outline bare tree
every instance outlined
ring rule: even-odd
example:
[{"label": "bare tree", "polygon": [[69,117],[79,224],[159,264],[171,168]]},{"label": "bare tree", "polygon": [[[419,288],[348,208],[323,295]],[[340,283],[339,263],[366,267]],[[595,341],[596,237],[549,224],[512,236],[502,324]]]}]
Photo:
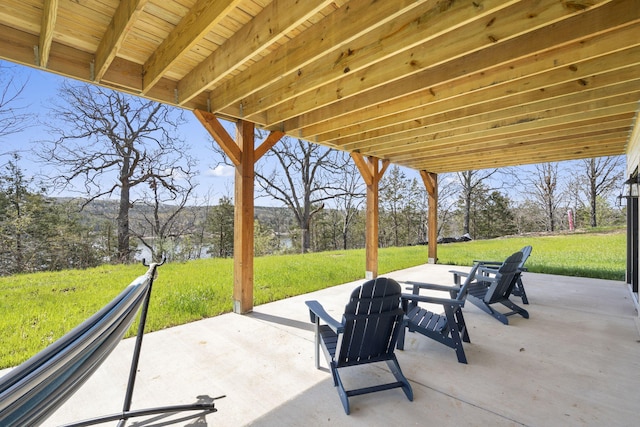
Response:
[{"label": "bare tree", "polygon": [[[199,213],[195,217],[193,231],[190,236],[189,255],[188,259],[200,259],[203,255],[206,244],[207,219],[211,210],[211,193],[208,192],[203,199],[198,201],[198,209],[195,211]],[[182,241],[184,245],[186,242]]]},{"label": "bare tree", "polygon": [[[438,179],[438,198],[437,202],[438,222],[438,236],[442,236],[444,230],[451,229],[451,218],[455,208],[456,200],[455,196],[456,190],[454,174],[439,174]],[[428,196],[425,190],[424,197],[423,208],[425,212],[428,211]],[[427,240],[428,232],[426,228],[424,230],[425,241]],[[424,220],[426,222],[426,216]]]},{"label": "bare tree", "polygon": [[583,188],[584,193],[589,201],[590,211],[590,223],[591,227],[597,227],[597,206],[596,202],[599,196],[604,197],[613,189],[617,186],[623,175],[624,160],[622,156],[610,156],[598,158],[584,159],[581,162],[584,169],[584,180],[586,184]]},{"label": "bare tree", "polygon": [[129,210],[137,200],[133,191],[136,187],[154,182],[170,191],[175,187],[176,177],[190,174],[185,157],[188,147],[175,135],[178,125],[183,123],[182,113],[158,103],[129,96],[96,86],[65,82],[59,89],[59,102],[53,104],[51,121],[47,124],[52,135],[57,135],[57,139],[43,142],[37,153],[43,161],[55,166],[58,170],[52,180],[63,188],[72,189],[78,184],[82,186],[81,192],[86,195],[88,203],[99,198],[114,195],[119,196],[119,207],[117,219],[118,257],[122,263],[130,260],[130,239]]},{"label": "bare tree", "polygon": [[558,163],[545,163],[536,165],[529,180],[530,184],[528,193],[533,196],[536,203],[543,208],[545,215],[545,225],[546,231],[555,231],[556,227],[556,223],[557,211],[560,205],[562,191],[558,182],[559,178]]},{"label": "bare tree", "polygon": [[[454,212],[457,201],[457,190],[455,174],[446,173],[438,174],[437,222],[438,226],[437,231],[437,235],[442,236],[444,232],[447,235],[462,234],[453,230],[455,226],[451,220]],[[429,202],[429,196],[424,185],[417,183],[417,187],[414,204],[417,212],[418,222],[416,226],[417,240],[419,243],[424,244],[428,242],[428,224]]]},{"label": "bare tree", "polygon": [[28,113],[28,106],[21,104],[21,96],[26,86],[27,82],[16,79],[16,69],[0,61],[0,140],[7,136],[21,132],[28,128],[34,122],[32,114]]},{"label": "bare tree", "polygon": [[406,222],[402,212],[409,203],[411,183],[407,178],[404,172],[398,166],[394,165],[389,170],[382,179],[380,186],[380,203],[383,213],[380,220],[388,226],[381,227],[381,239],[383,244],[398,246],[402,245],[400,233],[404,228],[402,222]]},{"label": "bare tree", "polygon": [[473,197],[475,197],[478,190],[483,187],[485,181],[494,175],[499,169],[493,169],[491,170],[482,170],[484,171],[470,170],[457,173],[459,184],[461,188],[463,204],[463,233],[470,233],[470,224],[472,203]]},{"label": "bare tree", "polygon": [[180,244],[179,239],[183,236],[191,234],[192,230],[189,223],[181,222],[181,214],[185,211],[185,207],[195,186],[192,181],[193,175],[190,168],[192,162],[186,162],[187,173],[179,180],[162,185],[154,173],[148,182],[150,193],[144,196],[141,204],[148,209],[142,209],[142,223],[137,227],[132,227],[132,234],[150,251],[152,260],[158,262],[166,255],[172,257],[170,246],[175,249],[176,243]]},{"label": "bare tree", "polygon": [[360,174],[356,166],[352,162],[348,162],[344,167],[342,176],[344,192],[336,197],[336,205],[340,211],[342,222],[341,226],[342,236],[342,249],[348,249],[349,233],[353,222],[357,217],[365,201],[365,196],[364,183]]},{"label": "bare tree", "polygon": [[314,215],[324,208],[325,202],[346,194],[344,183],[340,181],[344,170],[350,159],[344,153],[298,139],[293,141],[289,138],[285,137],[264,156],[276,160],[277,167],[269,172],[261,170],[256,170],[256,179],[264,195],[272,198],[282,203],[294,213],[298,225],[301,231],[301,253],[309,252],[310,244],[310,225]]}]

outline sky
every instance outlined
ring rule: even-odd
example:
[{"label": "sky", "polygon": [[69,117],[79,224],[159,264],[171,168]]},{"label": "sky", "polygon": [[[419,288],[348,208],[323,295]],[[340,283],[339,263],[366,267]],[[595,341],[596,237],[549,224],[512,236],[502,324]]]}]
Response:
[{"label": "sky", "polygon": [[[217,160],[211,148],[212,140],[208,133],[196,118],[190,111],[185,111],[184,117],[188,122],[179,129],[179,135],[185,140],[192,150],[191,155],[199,161],[197,178],[198,186],[196,190],[197,199],[194,204],[207,199],[215,205],[222,196],[233,196],[234,168],[227,166],[216,166]],[[18,83],[27,82],[26,87],[14,105],[27,107],[29,111],[36,114],[39,120],[44,121],[47,117],[48,111],[47,106],[56,96],[59,87],[64,78],[57,75],[28,67],[5,62],[0,60],[0,72],[10,71],[14,76],[14,80]],[[46,139],[46,127],[40,123],[36,123],[22,132],[0,138],[0,165],[4,165],[8,158],[7,153],[20,152],[20,159],[19,166],[30,176],[40,173],[46,173],[47,166],[36,162],[36,157],[32,152],[36,141]],[[235,127],[230,123],[224,121],[225,126],[233,137]],[[6,79],[0,78],[0,83],[6,84]],[[67,196],[71,194],[54,194],[49,195]]]}]

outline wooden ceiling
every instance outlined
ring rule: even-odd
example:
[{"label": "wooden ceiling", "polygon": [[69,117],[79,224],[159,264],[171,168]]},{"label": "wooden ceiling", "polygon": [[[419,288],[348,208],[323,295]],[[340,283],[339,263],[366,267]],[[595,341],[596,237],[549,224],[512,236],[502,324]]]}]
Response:
[{"label": "wooden ceiling", "polygon": [[436,173],[624,154],[638,111],[640,96],[640,0],[476,0],[472,1],[372,0],[4,0],[0,2],[0,58],[191,109],[207,110],[225,119],[251,121],[263,128],[337,148],[386,159],[395,164]]}]

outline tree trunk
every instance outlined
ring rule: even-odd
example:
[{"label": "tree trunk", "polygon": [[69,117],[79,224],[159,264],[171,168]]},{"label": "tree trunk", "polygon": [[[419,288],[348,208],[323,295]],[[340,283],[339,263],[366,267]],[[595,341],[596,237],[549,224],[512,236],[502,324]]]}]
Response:
[{"label": "tree trunk", "polygon": [[463,234],[470,234],[470,227],[471,205],[471,191],[465,191],[464,207],[463,226]]},{"label": "tree trunk", "polygon": [[343,225],[342,234],[342,248],[343,250],[347,250],[348,244],[348,237],[349,225],[348,221],[344,221]]},{"label": "tree trunk", "polygon": [[595,162],[595,159],[591,158],[593,159],[589,159],[589,164],[590,170],[588,175],[589,179],[589,183],[590,189],[589,193],[590,197],[590,223],[591,227],[597,227],[597,210],[596,203],[598,192],[597,193],[596,182],[598,173]]},{"label": "tree trunk", "polygon": [[309,252],[310,244],[310,238],[309,223],[307,222],[301,229],[301,243],[302,253],[307,253]]},{"label": "tree trunk", "polygon": [[[472,187],[471,185],[472,171],[466,171],[461,173],[463,178],[464,205],[463,220],[463,234],[471,234],[470,231],[471,206],[472,200]],[[475,232],[473,237],[475,238]]]},{"label": "tree trunk", "polygon": [[117,219],[118,235],[118,258],[119,262],[126,263],[130,261],[130,244],[129,221],[130,195],[130,190],[129,181],[127,177],[127,172],[129,169],[129,158],[125,156],[123,163],[120,180],[121,184],[121,190],[119,207]]},{"label": "tree trunk", "polygon": [[16,203],[16,210],[17,214],[16,218],[15,239],[15,273],[24,273],[24,250],[22,242],[22,231],[20,227],[20,222],[21,217],[19,203]]},{"label": "tree trunk", "polygon": [[[311,222],[313,213],[312,212],[312,203],[310,197],[311,178],[305,173],[304,183],[305,181],[305,192],[303,202],[303,211],[301,217],[301,236],[302,242],[301,253],[309,253],[311,246]],[[309,163],[310,165],[309,155],[307,157],[305,170],[310,170]]]},{"label": "tree trunk", "polygon": [[591,227],[596,227],[597,225],[597,218],[596,199],[595,192],[594,192],[591,198],[590,203],[590,223]]}]

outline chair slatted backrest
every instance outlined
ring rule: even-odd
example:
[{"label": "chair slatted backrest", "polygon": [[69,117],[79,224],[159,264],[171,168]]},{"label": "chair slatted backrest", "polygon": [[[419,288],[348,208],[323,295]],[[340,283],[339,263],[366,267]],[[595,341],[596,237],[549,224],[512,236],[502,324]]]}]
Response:
[{"label": "chair slatted backrest", "polygon": [[344,331],[341,344],[336,352],[337,366],[345,366],[378,360],[387,360],[389,356],[393,354],[395,346],[402,324],[404,312],[401,307],[401,287],[395,280],[388,278],[378,278],[367,282],[353,291],[343,317]]},{"label": "chair slatted backrest", "polygon": [[530,255],[532,251],[532,246],[529,245],[524,247],[519,251],[523,253],[522,258],[522,259],[519,265],[520,270],[521,269],[523,268],[526,261]]},{"label": "chair slatted backrest", "polygon": [[115,298],[98,312],[30,359],[12,370],[0,379],[0,426],[16,426],[37,425],[43,422],[79,388],[101,364],[122,339],[132,323],[140,307],[147,297],[152,281],[152,276],[148,273],[135,280]]},{"label": "chair slatted backrest", "polygon": [[496,275],[497,280],[491,284],[485,296],[484,301],[489,304],[508,298],[512,290],[518,275],[521,273],[519,267],[522,261],[523,253],[519,251],[508,257],[499,269]]},{"label": "chair slatted backrest", "polygon": [[469,287],[476,281],[476,275],[477,271],[480,266],[480,263],[475,263],[472,267],[464,283],[460,287],[457,294],[454,299],[458,301],[462,301],[463,305],[469,291]]}]

